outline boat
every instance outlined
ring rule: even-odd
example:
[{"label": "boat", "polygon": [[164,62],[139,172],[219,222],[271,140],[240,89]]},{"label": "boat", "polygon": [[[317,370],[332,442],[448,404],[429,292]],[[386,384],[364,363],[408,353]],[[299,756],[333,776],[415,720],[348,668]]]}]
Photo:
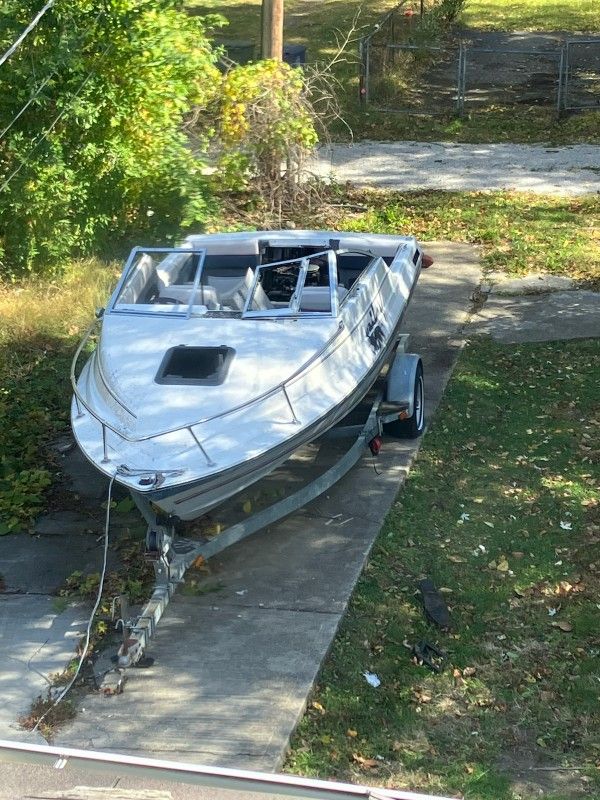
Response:
[{"label": "boat", "polygon": [[79,447],[96,468],[129,490],[141,510],[156,509],[170,519],[193,520],[270,473],[298,450],[340,422],[365,396],[394,354],[399,328],[426,258],[414,237],[359,233],[288,230],[191,235],[175,248],[134,247],[107,306],[97,314],[101,328],[96,347],[78,375],[78,362],[92,334],[90,330],[79,347],[72,364],[72,428]]}]

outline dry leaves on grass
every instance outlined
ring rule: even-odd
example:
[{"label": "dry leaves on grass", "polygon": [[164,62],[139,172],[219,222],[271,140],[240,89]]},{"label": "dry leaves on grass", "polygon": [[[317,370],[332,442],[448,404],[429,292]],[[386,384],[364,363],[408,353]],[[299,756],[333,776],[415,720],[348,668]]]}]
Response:
[{"label": "dry leaves on grass", "polygon": [[352,759],[363,767],[370,769],[376,768],[381,764],[378,760],[372,758],[368,758],[364,757],[358,753],[352,753]]}]

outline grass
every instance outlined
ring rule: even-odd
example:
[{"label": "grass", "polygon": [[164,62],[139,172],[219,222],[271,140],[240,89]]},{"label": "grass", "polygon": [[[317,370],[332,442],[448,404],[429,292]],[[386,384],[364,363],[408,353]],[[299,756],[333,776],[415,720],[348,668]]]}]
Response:
[{"label": "grass", "polygon": [[26,527],[44,506],[46,493],[52,481],[53,462],[47,446],[50,440],[69,426],[68,414],[70,398],[69,367],[80,334],[90,321],[92,309],[103,302],[116,276],[115,269],[94,261],[71,264],[62,278],[54,281],[30,281],[18,286],[0,285],[0,474],[0,535]]},{"label": "grass", "polygon": [[[600,417],[597,390],[600,341],[590,341],[506,347],[485,340],[472,343],[463,355],[406,486],[388,516],[292,745],[286,769],[302,774],[449,794],[460,792],[474,800],[529,800],[543,792],[546,798],[597,797],[600,791],[598,760],[600,750],[598,596],[600,585],[600,496],[596,482]],[[427,575],[441,588],[451,610],[452,628],[442,632],[425,621],[416,589],[417,580]],[[422,638],[438,645],[448,654],[447,668],[439,675],[416,663],[409,648]],[[378,674],[382,686],[373,690],[362,675],[365,670]]]},{"label": "grass", "polygon": [[[376,110],[373,106],[363,109],[358,101],[358,50],[356,42],[350,45],[342,63],[337,65],[334,72],[341,86],[341,104],[344,119],[357,139],[484,142],[542,142],[554,145],[582,142],[600,143],[600,114],[593,112],[578,114],[556,122],[554,109],[520,105],[508,106],[491,105],[458,119],[452,112],[433,116],[410,115]],[[600,30],[600,5],[593,0],[577,0],[561,3],[544,0],[523,0],[506,4],[503,0],[468,0],[459,23],[470,28],[553,31]],[[332,0],[317,4],[308,0],[287,0],[284,36],[286,42],[306,45],[309,62],[327,62],[336,51],[336,37],[350,29],[357,8],[345,0]],[[187,7],[194,14],[220,14],[228,20],[228,26],[218,33],[216,38],[260,42],[260,0],[229,0],[225,4],[214,0],[188,0]],[[370,1],[360,5],[359,27],[353,39],[370,31],[377,20],[396,4],[393,0]],[[330,131],[334,138],[344,140],[349,138],[348,126],[333,122]]]},{"label": "grass", "polygon": [[[421,240],[445,239],[476,244],[482,247],[482,264],[485,271],[500,271],[513,276],[533,272],[568,275],[584,283],[597,286],[600,282],[600,197],[593,196],[578,198],[551,197],[515,192],[453,192],[431,191],[422,192],[354,191],[339,189],[339,196],[331,195],[329,204],[323,203],[314,219],[296,220],[297,224],[385,233],[410,232]],[[344,212],[344,206],[349,204],[364,211]]]},{"label": "grass", "polygon": [[468,0],[461,17],[461,22],[469,27],[477,29],[555,31],[575,32],[584,31],[599,33],[600,28],[600,7],[595,0],[564,0],[560,3],[555,0],[514,0],[507,2],[503,0]]}]

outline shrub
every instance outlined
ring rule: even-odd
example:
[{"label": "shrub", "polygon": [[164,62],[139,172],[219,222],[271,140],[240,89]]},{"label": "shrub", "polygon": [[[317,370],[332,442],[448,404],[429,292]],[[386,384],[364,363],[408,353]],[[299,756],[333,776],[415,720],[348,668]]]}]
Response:
[{"label": "shrub", "polygon": [[303,71],[276,60],[267,60],[233,68],[224,77],[221,91],[216,99],[214,115],[218,122],[219,156],[219,180],[222,187],[235,190],[254,188],[272,208],[281,207],[285,195],[293,196],[300,182],[305,157],[318,140],[315,124],[315,116],[309,97],[309,91]]},{"label": "shrub", "polygon": [[[21,107],[45,84],[30,107],[15,122],[0,143],[0,183],[12,178],[0,196],[0,253],[5,278],[30,272],[51,273],[67,257],[89,253],[134,236],[164,240],[188,223],[204,223],[212,208],[211,193],[197,154],[191,153],[181,122],[193,106],[206,106],[217,92],[220,76],[216,66],[217,55],[207,39],[208,26],[219,23],[217,17],[206,20],[186,15],[175,0],[72,0],[68,3],[57,3],[3,68],[3,80],[0,84],[0,130],[7,127]],[[4,35],[0,29],[0,42],[8,43],[40,7],[37,0],[25,0],[9,5],[3,18]]]}]

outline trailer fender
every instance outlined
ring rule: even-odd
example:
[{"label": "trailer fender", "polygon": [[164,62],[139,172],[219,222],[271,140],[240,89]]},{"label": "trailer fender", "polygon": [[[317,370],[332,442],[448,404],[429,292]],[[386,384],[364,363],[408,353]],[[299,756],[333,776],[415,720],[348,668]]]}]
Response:
[{"label": "trailer fender", "polygon": [[387,376],[386,395],[386,401],[392,403],[407,404],[406,414],[409,419],[414,413],[415,382],[419,365],[422,367],[421,357],[417,354],[398,352],[395,357]]}]

